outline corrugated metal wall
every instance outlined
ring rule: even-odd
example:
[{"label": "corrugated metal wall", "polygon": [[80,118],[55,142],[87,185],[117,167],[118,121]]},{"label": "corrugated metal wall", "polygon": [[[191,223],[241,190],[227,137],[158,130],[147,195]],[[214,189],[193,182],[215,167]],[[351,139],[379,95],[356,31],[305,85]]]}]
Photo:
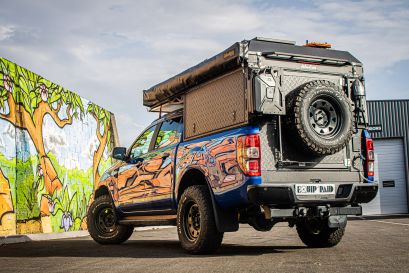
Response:
[{"label": "corrugated metal wall", "polygon": [[382,132],[372,132],[371,135],[374,138],[406,137],[406,144],[409,144],[407,138],[408,134],[409,122],[409,100],[385,100],[381,101],[368,101],[369,125],[382,125]]},{"label": "corrugated metal wall", "polygon": [[[382,131],[378,132],[370,132],[373,139],[387,138],[402,138],[404,142],[406,174],[407,187],[409,190],[409,100],[381,100],[377,101],[367,101],[369,125],[373,126],[378,125],[382,125]],[[379,164],[383,164],[380,161]],[[408,200],[409,198],[409,192],[408,194]],[[376,145],[375,150],[376,152]]]}]

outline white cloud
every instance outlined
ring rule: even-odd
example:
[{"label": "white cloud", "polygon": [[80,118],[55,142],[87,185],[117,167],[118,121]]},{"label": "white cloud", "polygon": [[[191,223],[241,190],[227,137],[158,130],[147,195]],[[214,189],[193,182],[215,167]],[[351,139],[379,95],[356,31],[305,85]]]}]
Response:
[{"label": "white cloud", "polygon": [[2,25],[0,25],[0,41],[6,40],[12,36],[14,31],[12,26]]},{"label": "white cloud", "polygon": [[[312,1],[285,2],[281,1],[196,1],[146,1],[142,3],[128,0],[112,1],[81,1],[77,0],[65,2],[45,1],[35,2],[27,1],[8,1],[0,11],[0,39],[4,39],[0,45],[0,50],[6,57],[87,98],[115,113],[122,144],[129,145],[143,128],[149,124],[158,114],[148,114],[142,104],[141,91],[176,74],[221,51],[237,41],[261,36],[296,40],[300,45],[306,40],[328,41],[337,49],[348,50],[364,63],[367,79],[381,71],[389,70],[395,64],[409,59],[409,7],[405,1]],[[381,89],[372,91],[381,93]]]},{"label": "white cloud", "polygon": [[116,120],[118,127],[119,133],[122,135],[120,136],[121,140],[120,145],[126,147],[130,146],[142,130],[156,118],[158,117],[158,113],[141,113],[141,116],[149,116],[143,121],[145,122],[140,124],[134,121],[137,119],[128,114],[120,113],[115,115]]},{"label": "white cloud", "polygon": [[44,146],[46,153],[51,152],[55,155],[57,156],[61,156],[61,152],[63,147],[67,144],[67,137],[65,132],[58,127],[54,125],[50,118],[46,118],[44,122],[44,127],[43,132]]},{"label": "white cloud", "polygon": [[90,139],[88,144],[87,147],[89,149],[84,149],[82,152],[82,156],[83,156],[91,160],[93,159],[93,156],[95,152],[98,148],[99,144],[99,141],[96,135],[92,135],[91,139]]},{"label": "white cloud", "polygon": [[2,134],[8,137],[8,138],[7,142],[14,141],[15,141],[15,137],[16,133],[15,128],[12,124],[7,122],[6,128],[4,130]]},{"label": "white cloud", "polygon": [[68,169],[75,169],[73,168],[81,169],[82,166],[81,165],[78,159],[76,158],[65,158],[64,160],[63,158],[62,165],[63,165]]},{"label": "white cloud", "polygon": [[16,156],[16,149],[15,145],[12,145],[15,141],[16,132],[14,126],[12,125],[8,122],[4,120],[0,120],[0,150],[3,155],[8,158],[12,158]]}]

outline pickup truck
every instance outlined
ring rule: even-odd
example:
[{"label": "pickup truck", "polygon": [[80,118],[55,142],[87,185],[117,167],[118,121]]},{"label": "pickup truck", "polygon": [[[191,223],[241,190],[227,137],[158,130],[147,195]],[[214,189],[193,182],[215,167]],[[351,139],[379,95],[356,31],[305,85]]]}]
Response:
[{"label": "pickup truck", "polygon": [[[191,254],[213,253],[221,246],[224,233],[237,231],[240,224],[248,224],[258,231],[270,231],[276,223],[285,222],[296,229],[301,240],[309,247],[333,247],[341,241],[347,224],[347,215],[362,215],[361,203],[370,202],[377,194],[378,186],[374,179],[374,149],[372,140],[366,130],[365,93],[360,63],[349,53],[327,49],[315,44],[305,48],[288,42],[256,38],[229,49],[168,81],[145,91],[149,102],[149,92],[160,92],[159,100],[149,105],[152,109],[174,109],[153,122],[140,134],[129,148],[119,147],[114,148],[112,157],[118,161],[102,175],[88,211],[87,221],[89,233],[96,242],[103,244],[117,244],[125,242],[131,235],[135,226],[176,225],[181,246]],[[243,93],[246,99],[243,108],[248,115],[239,122],[241,112],[234,110],[230,116],[222,112],[233,104],[218,94],[229,93],[228,86],[235,86],[233,92],[237,91],[237,75],[244,75]],[[214,129],[220,119],[232,119],[230,125]],[[188,97],[203,89],[204,97]],[[208,67],[222,68],[220,74]],[[226,62],[236,57],[234,65]],[[185,84],[183,88],[176,88],[181,82]],[[175,90],[190,90],[182,94]],[[200,126],[207,121],[206,130]],[[230,84],[218,84],[225,80]],[[215,84],[210,89],[207,84]],[[223,65],[216,64],[220,59]],[[184,99],[176,98],[181,94]]]}]

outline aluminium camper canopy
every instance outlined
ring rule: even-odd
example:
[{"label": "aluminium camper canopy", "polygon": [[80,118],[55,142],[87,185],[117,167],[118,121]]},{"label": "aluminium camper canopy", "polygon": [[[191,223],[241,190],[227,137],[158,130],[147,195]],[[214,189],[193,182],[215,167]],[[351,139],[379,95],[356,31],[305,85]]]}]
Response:
[{"label": "aluminium camper canopy", "polygon": [[300,60],[318,62],[325,64],[360,64],[362,63],[348,52],[336,50],[295,45],[295,42],[262,38],[257,37],[251,40],[245,40],[241,42],[237,42],[222,52],[196,65],[169,79],[143,91],[143,104],[151,109],[151,111],[159,111],[160,107],[167,104],[175,106],[166,108],[172,111],[175,107],[178,108],[183,107],[181,96],[192,88],[238,68],[243,65],[253,69],[261,68],[256,56],[261,56],[292,61]]}]

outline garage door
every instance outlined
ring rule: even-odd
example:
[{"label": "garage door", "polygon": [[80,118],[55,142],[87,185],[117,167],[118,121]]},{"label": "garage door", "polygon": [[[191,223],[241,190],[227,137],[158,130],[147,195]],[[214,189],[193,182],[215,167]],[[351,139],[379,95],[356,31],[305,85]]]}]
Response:
[{"label": "garage door", "polygon": [[377,197],[371,202],[363,206],[363,212],[365,215],[376,214],[391,214],[408,213],[407,188],[405,169],[404,148],[402,139],[386,139],[384,140],[375,140],[374,143],[375,151],[377,162],[377,176],[379,183],[379,191]]}]

